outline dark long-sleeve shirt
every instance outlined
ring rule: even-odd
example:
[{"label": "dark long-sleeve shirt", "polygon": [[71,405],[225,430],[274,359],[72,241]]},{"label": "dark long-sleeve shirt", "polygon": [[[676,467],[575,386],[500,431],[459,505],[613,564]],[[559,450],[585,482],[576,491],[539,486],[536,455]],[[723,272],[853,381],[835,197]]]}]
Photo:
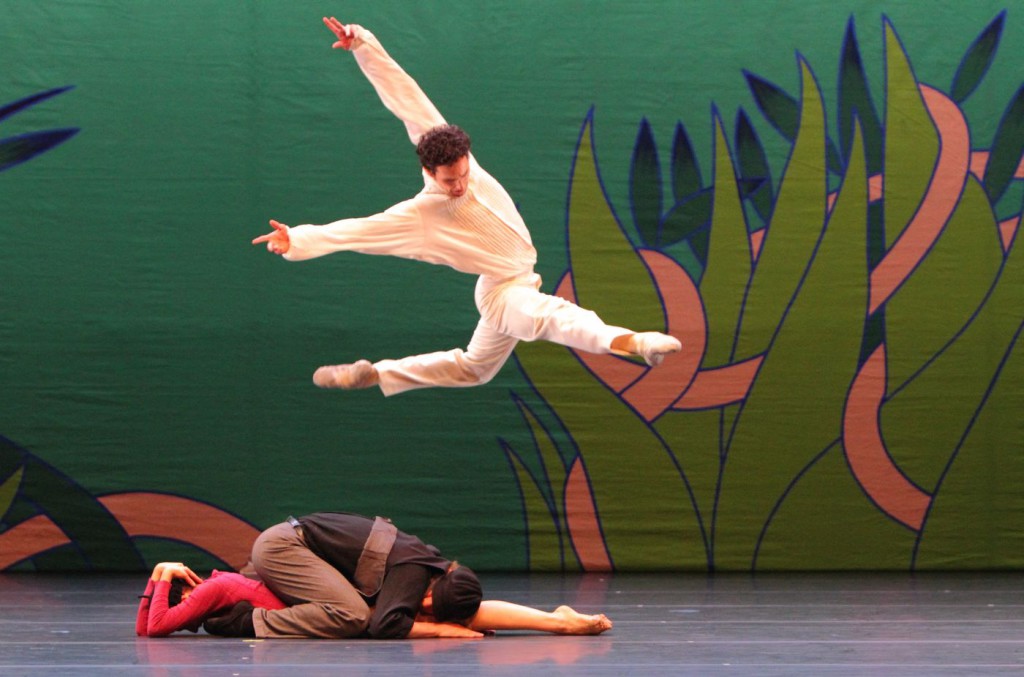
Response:
[{"label": "dark long-sleeve shirt", "polygon": [[[450,561],[442,557],[438,549],[405,532],[399,531],[386,562],[384,578],[379,591],[366,597],[368,603],[375,607],[366,632],[373,638],[404,638],[409,634],[432,577],[447,570]],[[352,581],[361,554],[374,522],[372,518],[350,513],[327,513],[316,513],[299,518],[307,545],[314,553]]]}]

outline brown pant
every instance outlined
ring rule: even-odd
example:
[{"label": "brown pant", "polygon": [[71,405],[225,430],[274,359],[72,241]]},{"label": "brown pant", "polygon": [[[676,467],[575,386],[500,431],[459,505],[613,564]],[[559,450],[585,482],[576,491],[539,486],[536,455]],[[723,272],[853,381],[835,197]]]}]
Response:
[{"label": "brown pant", "polygon": [[265,530],[255,541],[252,553],[252,562],[256,572],[268,587],[289,606],[280,610],[256,609],[253,615],[256,636],[260,638],[346,638],[358,636],[366,630],[371,611],[363,598],[349,580],[336,569],[313,553],[306,545],[300,533],[289,523],[285,522]]}]

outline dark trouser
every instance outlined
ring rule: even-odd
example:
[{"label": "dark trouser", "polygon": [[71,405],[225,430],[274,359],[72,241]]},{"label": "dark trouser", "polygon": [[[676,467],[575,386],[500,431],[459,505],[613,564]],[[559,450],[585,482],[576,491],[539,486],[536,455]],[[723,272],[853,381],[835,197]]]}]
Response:
[{"label": "dark trouser", "polygon": [[299,531],[286,521],[266,530],[255,540],[252,553],[252,562],[256,572],[268,587],[289,606],[280,610],[256,609],[253,615],[256,636],[260,638],[347,638],[361,635],[366,629],[371,613],[366,602],[349,580],[333,567],[313,553],[306,545]]}]

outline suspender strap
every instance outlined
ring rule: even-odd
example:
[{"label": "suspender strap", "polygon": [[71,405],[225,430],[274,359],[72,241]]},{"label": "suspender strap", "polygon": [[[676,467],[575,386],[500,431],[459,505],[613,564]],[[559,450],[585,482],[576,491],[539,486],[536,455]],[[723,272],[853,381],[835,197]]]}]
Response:
[{"label": "suspender strap", "polygon": [[378,516],[375,520],[361,554],[354,573],[354,583],[358,590],[365,596],[370,597],[379,592],[384,579],[386,561],[396,539],[397,529],[388,519]]}]

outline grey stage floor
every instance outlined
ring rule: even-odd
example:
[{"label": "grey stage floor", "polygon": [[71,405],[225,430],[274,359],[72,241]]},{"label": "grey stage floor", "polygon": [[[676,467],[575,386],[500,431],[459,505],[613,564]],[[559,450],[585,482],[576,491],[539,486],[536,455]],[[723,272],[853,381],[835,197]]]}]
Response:
[{"label": "grey stage floor", "polygon": [[598,637],[566,637],[506,632],[481,640],[237,640],[184,632],[163,640],[134,637],[135,607],[146,576],[66,576],[25,574],[0,576],[0,674],[5,675],[312,675],[537,675],[739,675],[939,675],[1024,674],[1024,574],[990,574],[920,575],[885,574],[720,576],[682,575],[546,576],[483,575],[487,596],[550,609],[566,602],[585,612],[605,611],[616,624],[610,632]]}]

